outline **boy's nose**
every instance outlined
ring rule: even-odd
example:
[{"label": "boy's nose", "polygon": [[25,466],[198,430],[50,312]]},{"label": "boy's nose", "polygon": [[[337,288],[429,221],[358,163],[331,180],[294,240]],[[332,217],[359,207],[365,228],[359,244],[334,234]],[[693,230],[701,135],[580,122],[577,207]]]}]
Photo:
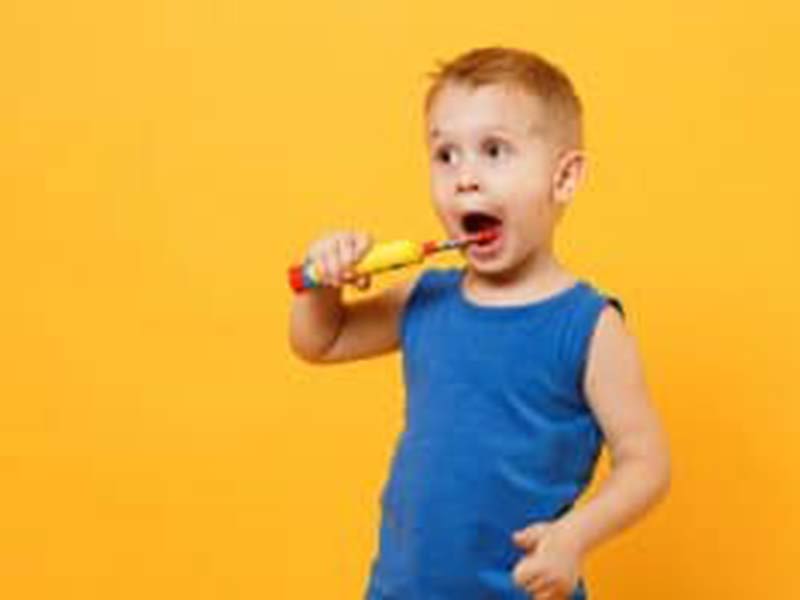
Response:
[{"label": "boy's nose", "polygon": [[480,188],[477,182],[471,181],[462,183],[460,180],[457,184],[456,189],[457,193],[474,192],[479,191]]},{"label": "boy's nose", "polygon": [[462,170],[459,174],[456,183],[456,192],[461,193],[479,191],[480,187],[479,183],[477,179],[470,170]]}]

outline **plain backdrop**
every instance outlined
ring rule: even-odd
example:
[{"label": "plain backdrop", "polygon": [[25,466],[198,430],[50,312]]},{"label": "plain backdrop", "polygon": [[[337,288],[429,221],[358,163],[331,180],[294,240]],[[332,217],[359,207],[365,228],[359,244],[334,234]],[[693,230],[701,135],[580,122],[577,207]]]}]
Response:
[{"label": "plain backdrop", "polygon": [[[99,1],[7,0],[0,8],[0,276],[0,479],[0,597],[12,599],[359,599],[377,542],[378,498],[402,419],[403,393],[398,354],[336,367],[307,366],[289,353],[286,269],[318,234],[345,227],[369,230],[378,240],[441,238],[429,200],[420,104],[434,63],[479,45],[504,44],[538,51],[568,71],[585,103],[590,175],[558,233],[558,251],[571,269],[622,300],[643,353],[651,392],[670,433],[674,463],[673,493],[648,519],[590,555],[586,575],[595,600],[800,597],[796,566],[800,545],[799,333],[797,119],[800,10],[790,1],[557,2],[339,1],[330,3],[176,0]],[[377,289],[408,272],[376,278]]]}]

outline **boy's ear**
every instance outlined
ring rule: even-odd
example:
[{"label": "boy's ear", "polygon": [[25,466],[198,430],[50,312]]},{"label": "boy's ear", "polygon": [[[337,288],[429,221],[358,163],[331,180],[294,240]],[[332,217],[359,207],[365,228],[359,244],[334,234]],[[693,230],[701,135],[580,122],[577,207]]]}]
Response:
[{"label": "boy's ear", "polygon": [[558,203],[568,204],[585,178],[587,157],[582,150],[572,149],[562,153],[557,162],[553,177],[553,184],[554,198]]}]

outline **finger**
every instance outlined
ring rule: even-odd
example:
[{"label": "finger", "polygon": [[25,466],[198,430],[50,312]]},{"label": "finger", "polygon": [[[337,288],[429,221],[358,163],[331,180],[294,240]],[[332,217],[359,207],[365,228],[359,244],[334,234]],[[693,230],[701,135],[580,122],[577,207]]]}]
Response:
[{"label": "finger", "polygon": [[355,238],[355,247],[357,260],[360,260],[369,250],[372,245],[372,240],[370,235],[366,233],[358,233]]},{"label": "finger", "polygon": [[354,286],[359,289],[365,289],[369,286],[365,284],[365,274],[359,273],[351,267],[344,270],[343,275],[343,281]]},{"label": "finger", "polygon": [[542,536],[547,530],[549,526],[547,523],[534,523],[513,532],[512,536],[514,539],[525,540],[535,540],[541,538]]},{"label": "finger", "polygon": [[567,595],[565,595],[556,588],[546,588],[542,591],[535,594],[536,600],[569,600]]},{"label": "finger", "polygon": [[358,282],[358,275],[355,268],[359,259],[358,254],[356,237],[353,235],[349,235],[343,239],[341,247],[342,255],[343,274],[342,276],[344,281],[354,283]]},{"label": "finger", "polygon": [[333,276],[335,272],[334,257],[331,250],[330,243],[320,253],[317,262],[321,270],[321,280],[324,285],[334,285],[334,280]]},{"label": "finger", "polygon": [[364,291],[369,289],[371,282],[371,278],[369,274],[360,274],[355,281],[355,285],[360,291]]},{"label": "finger", "polygon": [[569,595],[565,590],[564,585],[558,580],[552,578],[542,577],[534,588],[535,592],[537,595],[537,599],[541,598],[545,600],[568,600]]},{"label": "finger", "polygon": [[341,239],[340,244],[342,264],[346,267],[352,266],[356,260],[356,240],[354,234],[348,234]]},{"label": "finger", "polygon": [[335,285],[342,286],[344,271],[345,264],[343,256],[344,254],[344,241],[342,237],[338,237],[333,240],[331,251],[331,260],[333,269],[334,269],[332,274]]},{"label": "finger", "polygon": [[318,239],[309,245],[305,256],[305,260],[313,262],[321,261],[322,256],[327,248],[328,243],[328,239]]},{"label": "finger", "polygon": [[537,600],[541,600],[542,595],[547,593],[549,588],[547,579],[542,574],[538,574],[525,582],[524,588],[527,593],[534,594]]},{"label": "finger", "polygon": [[525,587],[526,591],[535,595],[536,600],[555,600],[559,597],[557,587],[550,581],[543,577],[539,577],[532,583]]},{"label": "finger", "polygon": [[341,256],[341,234],[335,234],[329,239],[326,251],[326,264],[328,268],[328,282],[330,286],[341,287],[342,283],[342,274],[343,268]]},{"label": "finger", "polygon": [[528,588],[535,585],[541,585],[543,574],[534,561],[522,559],[513,570],[512,575],[512,579],[517,586],[524,588]]},{"label": "finger", "polygon": [[547,525],[538,523],[513,532],[512,537],[514,544],[525,549],[532,550],[537,544],[547,529]]}]

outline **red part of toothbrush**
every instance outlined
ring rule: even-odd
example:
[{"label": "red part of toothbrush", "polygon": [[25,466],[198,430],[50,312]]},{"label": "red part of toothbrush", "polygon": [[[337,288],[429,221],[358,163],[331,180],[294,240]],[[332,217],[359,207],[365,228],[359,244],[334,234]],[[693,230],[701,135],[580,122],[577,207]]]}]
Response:
[{"label": "red part of toothbrush", "polygon": [[482,244],[489,243],[494,240],[499,236],[499,231],[495,228],[487,229],[475,234],[468,236],[468,240],[475,243]]},{"label": "red part of toothbrush", "polygon": [[499,232],[495,229],[488,229],[477,233],[468,235],[461,238],[456,238],[443,241],[430,241],[423,243],[422,248],[425,256],[444,250],[452,249],[473,243],[482,244],[488,243],[495,239],[499,236]]},{"label": "red part of toothbrush", "polygon": [[436,252],[440,249],[440,243],[435,241],[428,241],[423,243],[422,247],[423,255],[427,256]]}]

